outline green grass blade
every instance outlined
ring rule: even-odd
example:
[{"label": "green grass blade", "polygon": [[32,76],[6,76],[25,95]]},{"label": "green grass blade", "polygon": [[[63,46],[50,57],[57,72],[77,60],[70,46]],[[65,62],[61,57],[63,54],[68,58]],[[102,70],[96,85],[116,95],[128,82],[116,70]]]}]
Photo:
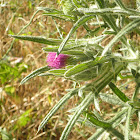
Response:
[{"label": "green grass blade", "polygon": [[70,119],[62,133],[61,138],[60,136],[60,140],[66,140],[72,128],[79,117],[80,115],[89,104],[93,101],[94,97],[94,93],[90,92],[81,103],[78,107],[78,108]]},{"label": "green grass blade", "polygon": [[48,121],[58,110],[65,102],[78,92],[78,88],[76,89],[75,89],[71,91],[61,98],[59,102],[53,107],[45,117],[41,123],[40,124],[38,128],[38,132],[41,130]]},{"label": "green grass blade", "polygon": [[14,35],[10,35],[10,36],[15,38],[18,39],[30,41],[44,44],[51,45],[59,45],[62,41],[63,40],[57,39],[46,39],[45,37],[35,36],[22,36]]},{"label": "green grass blade", "polygon": [[91,15],[87,15],[85,16],[84,16],[77,21],[71,29],[67,36],[66,37],[60,45],[58,50],[58,54],[62,51],[65,45],[73,33],[82,25],[86,23],[86,22],[96,16]]},{"label": "green grass blade", "polygon": [[129,100],[125,94],[121,91],[111,82],[109,85],[109,86],[116,95],[124,102],[130,101]]},{"label": "green grass blade", "polygon": [[47,66],[43,66],[45,67],[42,67],[38,69],[37,69],[31,73],[22,80],[20,84],[24,84],[26,82],[30,79],[36,76],[49,70],[50,68]]},{"label": "green grass blade", "polygon": [[[102,53],[102,57],[103,56],[107,53],[107,51],[113,47],[113,46],[122,36],[131,31],[140,25],[140,18],[137,19],[131,22],[118,32],[118,33],[109,43],[105,48]],[[128,49],[130,51],[131,51],[129,47]],[[127,46],[128,48],[128,45]]]}]

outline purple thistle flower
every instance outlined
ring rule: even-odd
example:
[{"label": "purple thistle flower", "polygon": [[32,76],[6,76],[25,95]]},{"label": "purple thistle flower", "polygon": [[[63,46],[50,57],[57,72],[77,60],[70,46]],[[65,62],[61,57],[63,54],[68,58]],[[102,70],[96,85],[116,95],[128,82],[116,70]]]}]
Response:
[{"label": "purple thistle flower", "polygon": [[52,68],[58,69],[66,66],[66,64],[67,58],[70,56],[63,54],[59,54],[56,58],[56,54],[58,53],[54,52],[49,52],[47,58],[48,67],[49,66]]}]

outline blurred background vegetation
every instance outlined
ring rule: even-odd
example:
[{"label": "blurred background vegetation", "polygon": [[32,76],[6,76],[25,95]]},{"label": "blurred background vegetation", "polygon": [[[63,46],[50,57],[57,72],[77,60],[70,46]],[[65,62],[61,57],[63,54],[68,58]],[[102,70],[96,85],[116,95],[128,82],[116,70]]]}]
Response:
[{"label": "blurred background vegetation", "polygon": [[[62,96],[66,93],[66,89],[68,89],[72,87],[74,83],[70,81],[61,78],[51,77],[37,77],[31,80],[27,83],[23,85],[20,85],[20,81],[32,71],[38,68],[46,65],[46,54],[40,49],[46,46],[38,43],[29,42],[29,41],[16,40],[11,51],[9,53],[5,59],[0,61],[0,139],[5,140],[13,140],[11,139],[23,140],[27,139],[34,140],[58,140],[65,125],[67,121],[66,114],[69,114],[66,111],[74,107],[77,102],[78,104],[78,97],[75,97],[68,102],[65,106],[65,108],[61,108],[60,111],[56,113],[42,131],[38,134],[36,134],[39,125],[42,120],[49,111]],[[1,0],[0,4],[0,60],[10,47],[13,38],[9,37],[8,34],[17,34],[23,26],[25,26],[30,20],[37,7],[45,7],[57,9],[60,9],[60,0],[26,0],[22,1],[18,0]],[[72,24],[67,21],[58,20],[58,19],[55,20],[50,17],[44,16],[42,14],[38,13],[34,18],[30,26],[24,31],[24,35],[44,36],[48,38],[59,38],[59,34],[56,28],[56,22],[65,37],[66,33],[67,34],[72,26]],[[84,125],[76,125],[70,135],[69,140],[85,140],[90,135],[94,133],[94,128],[85,127]],[[130,81],[124,82],[123,80],[117,84],[122,86],[122,90],[128,95],[126,96],[131,96],[134,90],[135,84]],[[81,26],[76,33],[77,38],[84,36],[86,32]],[[112,106],[108,104],[103,104],[101,109],[104,113],[109,112]],[[114,107],[114,111],[116,111],[118,107]],[[91,106],[91,110],[95,107]]]},{"label": "blurred background vegetation", "polygon": [[[62,131],[67,121],[64,112],[64,107],[51,119],[42,132],[36,135],[39,124],[48,112],[61,97],[66,93],[65,89],[71,88],[72,84],[71,82],[60,78],[52,77],[50,78],[38,77],[31,80],[26,84],[20,86],[20,81],[27,75],[32,71],[42,66],[46,66],[46,54],[40,49],[45,46],[36,43],[30,42],[28,41],[16,40],[11,51],[9,53],[5,59],[0,61],[0,139],[9,140],[15,138],[18,140],[23,140],[27,139],[36,140],[46,140],[59,139]],[[13,38],[9,37],[8,34],[17,34],[23,26],[25,26],[30,20],[37,7],[60,8],[59,1],[55,0],[48,0],[44,1],[40,0],[26,0],[22,1],[14,0],[2,0],[0,3],[0,57],[1,60],[2,58],[10,47],[12,42]],[[46,36],[44,37],[58,38],[59,34],[56,29],[54,20],[50,17],[43,17],[39,12],[33,20],[30,26],[25,30],[23,35]],[[71,23],[62,21],[56,21],[63,32],[64,36],[65,36],[72,26]],[[77,133],[71,133],[71,139],[83,139],[81,134],[80,128],[78,127],[73,130]],[[72,108],[75,103],[76,98],[65,105],[65,109]]]}]

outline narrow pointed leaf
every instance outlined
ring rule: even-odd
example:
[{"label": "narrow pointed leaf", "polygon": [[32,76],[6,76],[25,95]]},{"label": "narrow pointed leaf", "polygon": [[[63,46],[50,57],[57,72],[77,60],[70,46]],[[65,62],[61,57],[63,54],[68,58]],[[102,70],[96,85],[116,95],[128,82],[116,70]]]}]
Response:
[{"label": "narrow pointed leaf", "polygon": [[95,9],[83,8],[80,8],[76,9],[80,12],[83,12],[84,14],[91,15],[123,15],[127,16],[132,15],[140,15],[140,13],[139,12],[135,12],[135,13],[130,11],[126,11],[121,9],[109,8],[101,9],[97,9],[93,8]]},{"label": "narrow pointed leaf", "polygon": [[[130,12],[136,15],[138,15],[136,14],[140,15],[140,12],[135,10],[133,6],[135,5],[133,5],[134,3],[132,5],[131,1],[129,2],[128,0],[128,4],[129,3],[131,3],[132,7],[133,8],[129,8],[125,7],[123,3],[122,2],[124,1],[120,0],[115,0],[116,4],[122,8],[120,9],[126,10],[124,11]],[[137,0],[132,0],[135,1]],[[126,2],[127,2],[127,1],[126,0]]]},{"label": "narrow pointed leaf", "polygon": [[[102,15],[104,21],[106,21],[109,27],[113,29],[116,34],[119,30],[119,28],[118,28],[114,19],[112,15]],[[97,4],[99,5],[100,9],[107,8],[104,6],[106,6],[105,2],[102,0],[96,0]]]},{"label": "narrow pointed leaf", "polygon": [[71,91],[61,98],[60,100],[49,112],[40,124],[38,128],[38,132],[43,128],[48,121],[58,110],[65,102],[78,92],[78,89],[75,89]]},{"label": "narrow pointed leaf", "polygon": [[18,39],[30,41],[44,44],[51,45],[59,45],[60,44],[62,40],[58,39],[46,39],[45,37],[35,36],[22,36],[14,35],[10,35],[10,36],[15,38]]},{"label": "narrow pointed leaf", "polygon": [[87,112],[82,113],[85,115],[83,116],[86,116],[88,120],[94,124],[94,125],[107,129],[105,128],[110,128],[112,125],[110,123],[104,122],[100,120],[97,119],[93,113]]},{"label": "narrow pointed leaf", "polygon": [[84,16],[77,21],[72,28],[66,37],[60,45],[58,50],[58,54],[62,51],[65,45],[73,33],[82,25],[86,23],[86,22],[96,16],[86,15],[88,16]]},{"label": "narrow pointed leaf", "polygon": [[124,102],[130,101],[129,100],[125,94],[121,91],[111,82],[109,85],[109,86],[116,95]]},{"label": "narrow pointed leaf", "polygon": [[130,138],[130,120],[132,109],[131,105],[128,110],[128,112],[125,126],[125,136],[124,140],[129,140]]},{"label": "narrow pointed leaf", "polygon": [[[66,69],[52,69],[47,72],[51,75],[58,76],[63,76],[66,71]],[[46,76],[42,74],[40,75],[38,76]]]},{"label": "narrow pointed leaf", "polygon": [[125,104],[126,103],[122,102],[122,100],[121,100],[115,95],[108,94],[104,93],[100,93],[99,95],[101,99],[105,102],[109,103],[110,104],[118,105],[125,106]]},{"label": "narrow pointed leaf", "polygon": [[95,94],[94,99],[94,101],[95,109],[100,112],[99,100],[98,99]]},{"label": "narrow pointed leaf", "polygon": [[[120,64],[116,65],[115,69],[115,73],[113,73],[111,69],[108,69],[111,67],[106,68],[106,69],[101,76],[97,77],[96,81],[93,81],[93,83],[90,83],[86,85],[84,85],[86,86],[82,89],[86,91],[91,90],[94,92],[98,95],[98,94],[114,77],[114,75],[116,75],[123,69],[124,65],[122,63],[118,63]],[[85,98],[82,102],[78,107],[78,108],[73,115],[67,124],[67,125],[64,130],[61,136],[60,140],[66,140],[70,132],[76,121],[79,117],[80,115],[89,104],[93,101],[94,97],[94,93],[90,92]]]},{"label": "narrow pointed leaf", "polygon": [[45,67],[42,67],[38,69],[37,69],[24,78],[21,82],[21,84],[23,84],[29,80],[30,79],[36,76],[49,70],[50,68],[47,66],[43,66]]},{"label": "narrow pointed leaf", "polygon": [[53,74],[57,73],[64,74],[66,71],[66,69],[52,69],[47,72],[49,72]]},{"label": "narrow pointed leaf", "polygon": [[[128,109],[125,109],[123,110],[116,115],[111,119],[107,122],[113,125],[111,126],[114,128],[120,124],[120,123],[124,117],[124,116],[126,113]],[[98,131],[94,133],[88,140],[95,140],[99,138],[103,132],[107,131],[106,130],[102,128],[101,128],[97,130]]]},{"label": "narrow pointed leaf", "polygon": [[131,31],[137,27],[140,26],[140,18],[137,19],[131,22],[118,32],[118,33],[109,43],[105,48],[102,53],[102,57],[103,56],[108,52],[106,51],[110,50],[113,46],[122,36]]},{"label": "narrow pointed leaf", "polygon": [[55,10],[57,9],[52,9],[45,7],[37,7],[38,10],[41,10],[45,12],[45,13],[42,14],[45,15],[50,16],[58,18],[65,20],[75,20],[75,17],[67,15],[64,14],[63,11]]},{"label": "narrow pointed leaf", "polygon": [[87,119],[95,125],[103,128],[112,133],[122,140],[124,139],[124,136],[119,132],[115,129],[113,128],[111,123],[106,122],[99,120],[96,118],[95,117],[93,113],[85,112],[84,111],[84,115],[86,115]]},{"label": "narrow pointed leaf", "polygon": [[[73,40],[70,39],[69,42],[65,45],[65,49],[64,47],[62,53],[64,53],[64,51],[72,50],[73,52],[76,48],[76,50],[78,49],[82,49],[86,46],[87,46],[88,43],[89,47],[91,45],[93,49],[101,51],[104,49],[100,46],[96,44],[100,42],[107,36],[105,35],[100,35],[102,36],[93,37],[95,38],[85,39],[78,39],[77,41]],[[45,50],[43,51],[50,52],[57,52],[57,51],[59,47],[45,47],[41,49]]]},{"label": "narrow pointed leaf", "polygon": [[79,64],[78,64],[72,68],[68,70],[65,74],[66,77],[69,77],[79,73],[85,70],[87,70],[97,65],[98,64],[103,63],[108,61],[108,59],[103,59],[105,58],[99,59],[101,58],[96,58],[95,60],[86,62]]},{"label": "narrow pointed leaf", "polygon": [[118,137],[123,140],[124,138],[124,136],[122,134],[112,127],[112,124],[110,123],[99,120],[96,118],[95,117],[93,113],[85,112],[84,111],[84,115],[86,115],[87,119],[95,125],[103,128],[107,130],[108,131],[109,131]]},{"label": "narrow pointed leaf", "polygon": [[46,7],[35,7],[39,10],[42,10],[48,13],[53,12],[53,13],[62,14],[64,12],[62,11],[58,11],[60,10],[53,9]]},{"label": "narrow pointed leaf", "polygon": [[52,13],[44,13],[43,15],[54,17],[60,19],[67,21],[71,21],[75,20],[75,17],[63,14],[55,13],[56,12]]},{"label": "narrow pointed leaf", "polygon": [[80,115],[88,105],[92,102],[94,98],[94,94],[91,92],[90,92],[81,103],[78,107],[78,108],[73,115],[67,124],[63,132],[62,133],[61,138],[60,136],[60,140],[66,140],[72,128],[79,117]]}]

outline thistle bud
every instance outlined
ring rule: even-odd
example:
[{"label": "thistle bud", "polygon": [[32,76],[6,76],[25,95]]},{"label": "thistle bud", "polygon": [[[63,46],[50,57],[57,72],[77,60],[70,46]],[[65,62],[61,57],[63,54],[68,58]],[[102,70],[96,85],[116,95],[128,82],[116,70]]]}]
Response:
[{"label": "thistle bud", "polygon": [[61,68],[66,66],[67,60],[69,56],[64,54],[59,54],[58,57],[56,52],[49,52],[47,58],[47,62],[49,67],[57,69]]}]

